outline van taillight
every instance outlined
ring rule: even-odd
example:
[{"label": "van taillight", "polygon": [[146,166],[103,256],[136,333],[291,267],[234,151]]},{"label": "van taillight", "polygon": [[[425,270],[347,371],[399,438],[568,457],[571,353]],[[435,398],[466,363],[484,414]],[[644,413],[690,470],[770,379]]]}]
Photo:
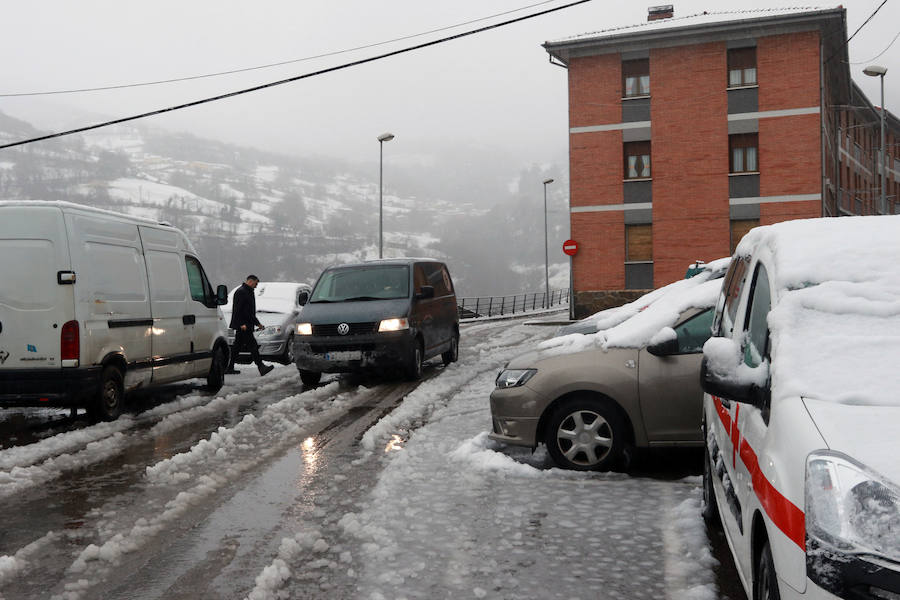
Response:
[{"label": "van taillight", "polygon": [[61,333],[61,360],[78,360],[80,357],[80,338],[78,321],[72,320],[63,325]]}]

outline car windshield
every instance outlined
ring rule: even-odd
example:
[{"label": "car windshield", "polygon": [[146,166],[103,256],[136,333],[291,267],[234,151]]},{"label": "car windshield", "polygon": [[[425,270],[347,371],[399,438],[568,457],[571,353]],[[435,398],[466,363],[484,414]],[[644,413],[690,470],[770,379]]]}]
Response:
[{"label": "car windshield", "polygon": [[280,313],[288,313],[294,310],[299,292],[299,286],[295,284],[288,284],[280,282],[264,283],[260,283],[255,290],[257,312]]},{"label": "car windshield", "polygon": [[409,294],[409,267],[405,265],[380,265],[378,266],[366,266],[336,269],[327,271],[323,274],[313,291],[310,302],[313,303],[359,301],[408,298]]}]

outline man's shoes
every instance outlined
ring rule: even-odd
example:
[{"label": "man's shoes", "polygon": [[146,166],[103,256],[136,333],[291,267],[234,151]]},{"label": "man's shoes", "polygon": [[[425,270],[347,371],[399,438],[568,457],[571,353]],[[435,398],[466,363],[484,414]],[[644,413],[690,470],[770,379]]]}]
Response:
[{"label": "man's shoes", "polygon": [[263,376],[267,374],[274,369],[274,366],[270,365],[263,365],[258,368],[260,369],[259,370],[260,376]]},{"label": "man's shoes", "polygon": [[240,374],[240,371],[233,368],[232,368],[225,371],[225,374],[232,375],[236,374]]}]

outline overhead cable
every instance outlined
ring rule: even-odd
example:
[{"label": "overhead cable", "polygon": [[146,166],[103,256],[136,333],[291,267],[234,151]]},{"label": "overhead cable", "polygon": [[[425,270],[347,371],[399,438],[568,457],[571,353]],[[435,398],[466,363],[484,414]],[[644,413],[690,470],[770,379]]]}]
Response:
[{"label": "overhead cable", "polygon": [[430,30],[396,38],[355,47],[343,49],[305,57],[249,67],[228,70],[211,73],[152,81],[92,87],[42,91],[0,93],[0,97],[18,97],[67,94],[104,91],[141,87],[190,81],[248,72],[314,60],[377,47],[424,36],[460,27],[533,8],[539,6],[552,3],[557,0],[544,0],[544,1],[491,15]]},{"label": "overhead cable", "polygon": [[0,145],[0,149],[4,149],[56,138],[110,126],[200,105],[258,91],[316,76],[353,67],[466,37],[562,10],[591,1],[592,0],[577,0],[567,4],[461,33],[370,57],[296,76],[198,100],[87,126]]}]

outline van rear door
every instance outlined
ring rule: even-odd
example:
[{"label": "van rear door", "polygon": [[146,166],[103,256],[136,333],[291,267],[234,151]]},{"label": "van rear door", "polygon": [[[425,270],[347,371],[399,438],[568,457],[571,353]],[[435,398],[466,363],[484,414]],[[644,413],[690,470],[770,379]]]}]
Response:
[{"label": "van rear door", "polygon": [[65,323],[75,318],[74,287],[70,281],[71,266],[62,211],[56,207],[22,206],[0,207],[0,304],[0,370],[27,369],[61,367],[60,347],[62,330]]}]

